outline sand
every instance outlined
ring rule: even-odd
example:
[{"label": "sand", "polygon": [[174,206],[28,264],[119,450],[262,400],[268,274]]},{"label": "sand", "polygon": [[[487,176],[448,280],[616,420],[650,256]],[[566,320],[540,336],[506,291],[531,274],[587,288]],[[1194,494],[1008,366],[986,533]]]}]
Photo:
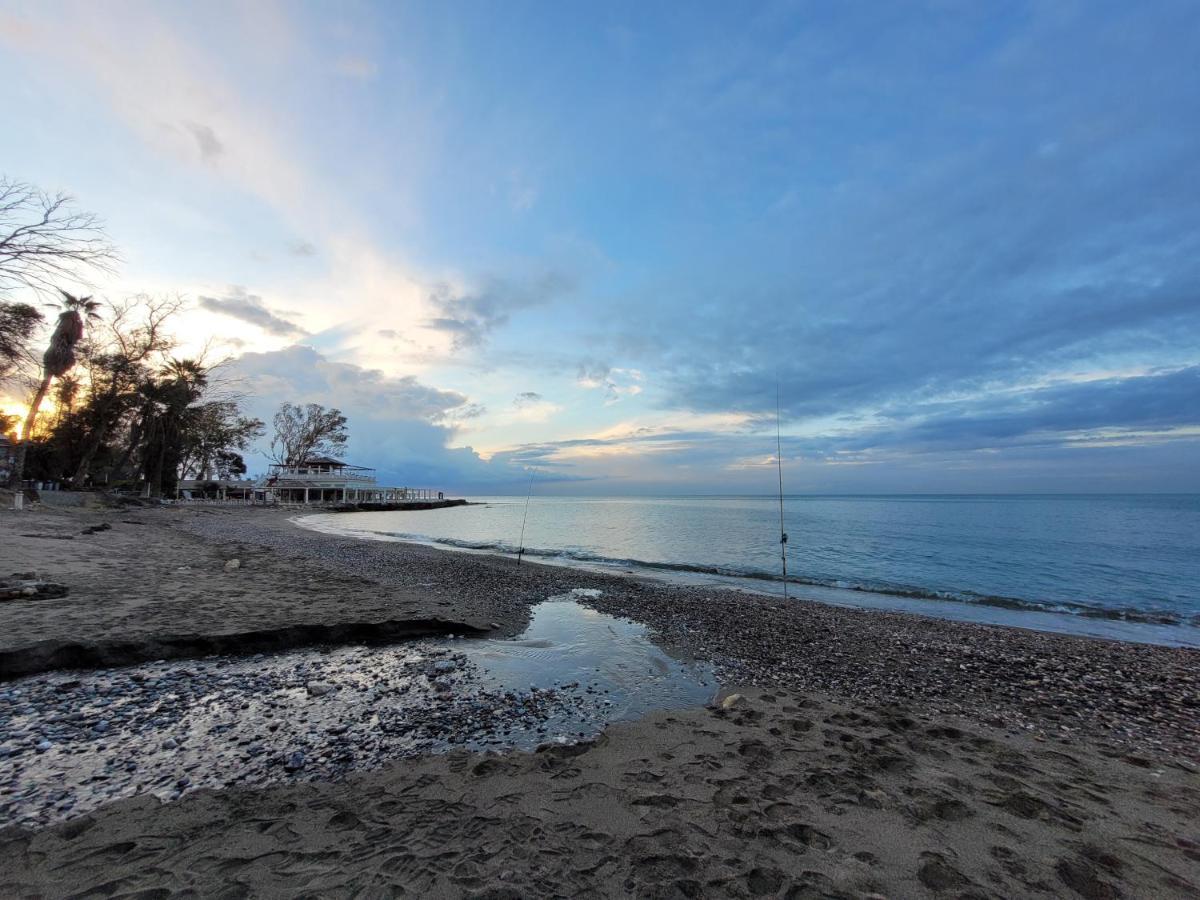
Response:
[{"label": "sand", "polygon": [[[722,695],[743,694],[729,706],[666,712],[610,728],[595,742],[528,753],[446,754],[400,761],[331,782],[296,781],[253,790],[190,791],[166,805],[149,796],[120,801],[48,829],[0,831],[0,896],[435,896],[1188,897],[1200,894],[1200,774],[1197,769],[1196,653],[848,610],[671,588],[496,559],[302,533],[278,514],[140,511],[44,511],[0,516],[4,569],[40,571],[71,586],[68,598],[0,603],[0,648],[17,655],[38,641],[154,643],[155,635],[221,633],[354,619],[471,621],[500,633],[520,629],[530,604],[565,586],[602,589],[594,606],[649,621],[667,642],[714,661],[725,675]],[[114,527],[85,537],[81,529],[104,521]],[[19,536],[54,532],[74,540]]]}]

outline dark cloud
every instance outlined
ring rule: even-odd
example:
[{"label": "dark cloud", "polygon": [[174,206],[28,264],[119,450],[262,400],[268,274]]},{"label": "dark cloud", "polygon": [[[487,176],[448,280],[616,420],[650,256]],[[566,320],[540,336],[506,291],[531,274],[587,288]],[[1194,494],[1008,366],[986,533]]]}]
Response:
[{"label": "dark cloud", "polygon": [[298,325],[278,315],[267,308],[260,296],[248,293],[242,286],[233,286],[228,295],[222,298],[203,296],[198,297],[198,304],[203,309],[229,316],[254,325],[269,333],[282,337],[290,337],[294,338],[307,336],[308,332]]},{"label": "dark cloud", "polygon": [[457,351],[481,346],[494,331],[506,324],[513,313],[548,303],[573,289],[573,282],[561,274],[552,272],[530,282],[518,282],[496,279],[489,281],[479,291],[458,295],[446,284],[435,285],[430,294],[430,301],[438,315],[427,320],[426,326],[451,335],[453,349]]},{"label": "dark cloud", "polygon": [[1200,428],[1200,365],[1170,371],[1053,385],[956,402],[947,402],[883,411],[883,416],[894,420],[885,425],[825,440],[827,449],[855,450],[901,446],[909,450],[992,449],[1016,445],[1031,446],[1059,445],[1076,441],[1102,442],[1121,439],[1130,432],[1142,435]]},{"label": "dark cloud", "polygon": [[531,391],[527,391],[518,394],[514,399],[513,405],[519,408],[526,407],[540,402],[543,398],[541,394]]},{"label": "dark cloud", "polygon": [[188,122],[183,125],[195,140],[202,159],[207,163],[215,163],[224,151],[224,146],[210,126],[200,123]]}]

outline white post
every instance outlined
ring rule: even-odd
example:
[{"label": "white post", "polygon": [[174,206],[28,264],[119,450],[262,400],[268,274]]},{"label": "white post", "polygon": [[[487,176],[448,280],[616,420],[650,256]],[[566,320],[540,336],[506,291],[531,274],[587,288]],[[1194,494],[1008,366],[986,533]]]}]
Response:
[{"label": "white post", "polygon": [[304,487],[304,503],[307,504],[309,503],[309,491],[308,487]]},{"label": "white post", "polygon": [[23,510],[24,500],[24,495],[23,490],[18,489],[14,492],[13,499],[13,510]]}]

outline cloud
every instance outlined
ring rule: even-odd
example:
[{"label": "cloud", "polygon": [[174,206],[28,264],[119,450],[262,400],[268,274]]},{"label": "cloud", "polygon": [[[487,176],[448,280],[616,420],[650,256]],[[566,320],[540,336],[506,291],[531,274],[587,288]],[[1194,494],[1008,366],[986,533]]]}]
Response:
[{"label": "cloud", "polygon": [[[484,462],[471,448],[451,448],[458,422],[480,415],[484,410],[461,393],[435,388],[412,376],[390,376],[379,370],[333,361],[311,347],[295,346],[276,351],[244,354],[230,364],[225,375],[230,384],[247,396],[247,411],[269,423],[281,402],[316,403],[342,410],[348,419],[348,460],[379,469],[381,479],[392,485],[461,490],[482,485],[498,486],[515,485],[524,477],[520,470],[501,463]],[[260,452],[256,462],[265,467],[265,455]]]},{"label": "cloud", "polygon": [[1136,434],[1142,440],[1179,435],[1191,440],[1200,434],[1200,365],[1165,371],[1036,386],[1025,390],[999,392],[953,402],[933,403],[881,412],[882,425],[824,439],[827,449],[854,450],[901,447],[908,451],[997,449],[1012,446],[1069,446],[1083,442],[1095,444],[1121,442]]},{"label": "cloud", "polygon": [[424,322],[426,327],[450,336],[452,351],[458,351],[480,347],[494,331],[508,323],[511,314],[548,303],[573,289],[573,281],[560,273],[551,272],[531,281],[521,282],[499,279],[490,279],[478,290],[459,291],[445,283],[434,285],[428,296],[429,303],[436,314]]},{"label": "cloud", "polygon": [[613,367],[591,360],[585,360],[579,364],[575,382],[581,387],[588,389],[603,389],[606,406],[619,402],[624,396],[635,396],[642,393],[643,374],[639,370]]},{"label": "cloud", "polygon": [[195,140],[203,161],[207,163],[215,163],[224,151],[224,147],[210,126],[193,122],[186,122],[185,127],[191,133]]},{"label": "cloud", "polygon": [[274,313],[267,308],[260,296],[248,293],[244,287],[232,286],[227,296],[220,298],[208,296],[199,296],[198,301],[199,308],[238,319],[261,328],[269,334],[281,337],[305,337],[309,333],[298,325]]},{"label": "cloud", "polygon": [[[1011,15],[983,5],[941,4],[926,14],[884,16],[848,5],[819,20],[766,6],[751,15],[711,8],[685,34],[658,34],[650,21],[632,43],[617,35],[623,78],[594,82],[562,101],[589,108],[586,130],[563,129],[557,78],[530,96],[498,69],[496,88],[513,102],[481,118],[462,98],[476,96],[477,76],[420,64],[449,58],[435,28],[388,36],[389,56],[406,74],[388,85],[385,117],[359,117],[383,96],[329,79],[377,77],[375,62],[343,43],[355,18],[253,3],[197,17],[148,3],[111,9],[81,2],[55,14],[29,4],[0,24],[6,62],[38,98],[65,95],[65,109],[103,100],[145,147],[109,142],[90,161],[150,151],[180,168],[160,182],[206,217],[205,234],[231,231],[226,223],[270,229],[253,243],[319,253],[300,280],[283,273],[267,292],[256,265],[245,277],[227,255],[163,262],[189,274],[196,260],[232,267],[229,276],[304,311],[300,320],[243,291],[202,301],[285,339],[317,331],[323,358],[465,385],[480,363],[498,371],[491,417],[452,404],[422,425],[535,454],[578,477],[711,483],[733,467],[746,485],[772,453],[776,385],[781,386],[787,460],[806,471],[842,472],[828,484],[885,486],[885,468],[898,489],[935,482],[938,470],[1008,473],[1092,471],[1085,460],[1178,462],[1194,444],[1192,373],[1200,360],[1200,207],[1192,199],[1200,168],[1200,95],[1187,61],[1195,56],[1195,4],[1165,0],[1149,15],[1135,5],[1042,5]],[[487,271],[586,271],[587,280],[486,278],[455,263],[486,259]],[[549,428],[521,428],[543,419],[572,378],[592,394]],[[672,66],[645,70],[645,52],[669,37]],[[532,48],[558,37],[538,23],[520,36]],[[614,415],[657,420],[608,434]],[[509,400],[517,384],[545,395],[520,407]],[[555,240],[597,251],[551,258]],[[679,425],[680,421],[733,415],[743,424]],[[551,53],[563,77],[586,60]],[[374,124],[366,137],[338,126],[360,119]]]},{"label": "cloud", "polygon": [[518,394],[514,399],[513,404],[516,408],[526,407],[537,403],[543,400],[542,395],[536,392],[531,391],[527,391]]},{"label": "cloud", "polygon": [[298,257],[314,257],[317,253],[317,248],[310,242],[302,240],[295,240],[288,243],[287,248],[289,253]]}]

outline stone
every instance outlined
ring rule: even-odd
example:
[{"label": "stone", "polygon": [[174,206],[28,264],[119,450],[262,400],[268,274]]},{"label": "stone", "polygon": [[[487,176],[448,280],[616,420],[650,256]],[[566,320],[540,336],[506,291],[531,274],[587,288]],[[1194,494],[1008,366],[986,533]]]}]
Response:
[{"label": "stone", "polygon": [[225,563],[224,567],[226,571],[232,571],[240,568],[241,564],[240,559],[231,559]]},{"label": "stone", "polygon": [[168,738],[162,742],[162,749],[167,750],[173,750],[178,747],[178,743],[175,738]]},{"label": "stone", "polygon": [[434,671],[439,673],[452,672],[456,670],[457,664],[452,660],[439,660],[433,664]]},{"label": "stone", "polygon": [[294,772],[302,770],[305,766],[306,760],[302,751],[295,751],[288,756],[284,764],[285,771]]},{"label": "stone", "polygon": [[728,696],[721,701],[720,708],[724,710],[728,710],[745,704],[746,699],[743,695],[735,693]]},{"label": "stone", "polygon": [[45,753],[53,747],[53,744],[48,740],[44,739],[38,743],[35,748],[38,753]]},{"label": "stone", "polygon": [[321,697],[331,693],[334,689],[333,685],[326,682],[316,681],[311,681],[306,683],[306,689],[309,695],[313,697]]}]

